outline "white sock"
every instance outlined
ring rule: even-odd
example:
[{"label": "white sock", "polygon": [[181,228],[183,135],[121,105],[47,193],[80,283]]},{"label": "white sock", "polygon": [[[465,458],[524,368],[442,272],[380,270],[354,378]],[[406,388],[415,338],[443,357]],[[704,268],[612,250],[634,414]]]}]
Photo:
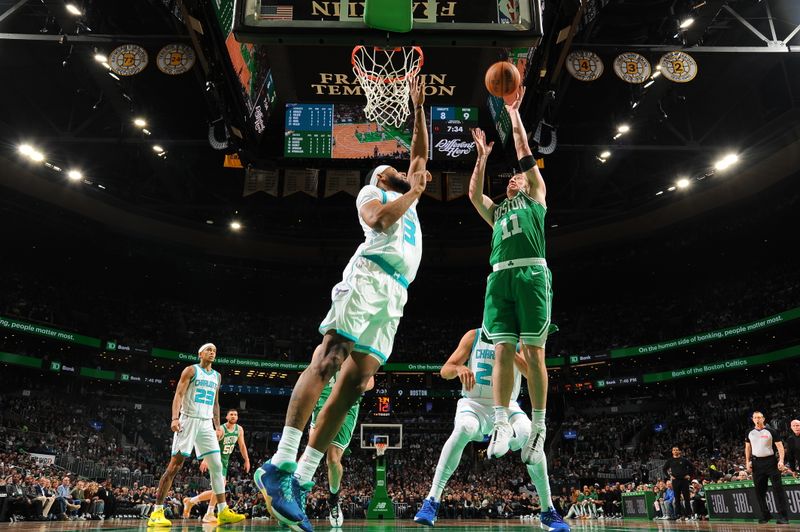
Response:
[{"label": "white sock", "polygon": [[212,515],[214,514],[214,504],[209,503],[206,514],[209,515],[209,514]]},{"label": "white sock", "polygon": [[463,450],[469,442],[469,437],[462,433],[454,431],[450,436],[443,447],[436,467],[431,489],[427,498],[433,497],[436,502],[439,502],[444,489],[447,483],[459,464],[462,457]]},{"label": "white sock", "polygon": [[495,424],[503,422],[508,422],[508,411],[507,407],[499,406],[494,406],[494,422]]},{"label": "white sock", "polygon": [[298,467],[294,475],[297,478],[301,485],[310,481],[311,481],[324,455],[325,454],[309,446],[307,446],[303,454],[298,462]]},{"label": "white sock", "polygon": [[302,435],[302,431],[293,427],[285,426],[276,452],[270,461],[273,465],[278,466],[284,462],[292,462],[296,461],[297,453]]},{"label": "white sock", "polygon": [[157,504],[153,506],[153,510],[154,512],[156,511],[163,510],[163,504]]},{"label": "white sock", "polygon": [[538,410],[533,408],[532,413],[532,426],[537,427],[544,427],[545,423],[546,409]]},{"label": "white sock", "polygon": [[218,514],[222,512],[225,508],[229,507],[228,506],[226,502],[221,502],[223,503],[219,503],[216,505]]},{"label": "white sock", "polygon": [[553,507],[551,496],[551,491],[549,481],[548,469],[546,460],[544,460],[534,465],[527,465],[527,469],[530,477],[535,487],[540,499],[541,508],[541,512],[545,512]]}]

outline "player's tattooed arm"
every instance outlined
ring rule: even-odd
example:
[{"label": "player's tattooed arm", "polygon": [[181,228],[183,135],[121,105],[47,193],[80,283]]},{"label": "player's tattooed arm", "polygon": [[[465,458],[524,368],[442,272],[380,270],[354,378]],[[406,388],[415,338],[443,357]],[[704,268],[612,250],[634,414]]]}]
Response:
[{"label": "player's tattooed arm", "polygon": [[469,368],[464,365],[470,355],[471,347],[474,342],[476,331],[472,330],[464,335],[460,341],[456,349],[451,355],[440,370],[440,375],[447,380],[458,378],[466,390],[471,390],[475,384],[475,378],[474,374]]},{"label": "player's tattooed arm", "polygon": [[194,366],[188,366],[182,371],[180,379],[177,385],[172,405],[172,418],[170,427],[173,432],[180,432],[181,428],[179,419],[181,406],[189,385],[192,379],[195,375],[195,371]]}]

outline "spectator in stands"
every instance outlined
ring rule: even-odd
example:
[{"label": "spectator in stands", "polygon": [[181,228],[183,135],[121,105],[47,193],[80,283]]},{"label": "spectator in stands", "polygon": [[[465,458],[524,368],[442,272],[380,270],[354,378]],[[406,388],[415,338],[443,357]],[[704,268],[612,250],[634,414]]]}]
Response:
[{"label": "spectator in stands", "polygon": [[706,519],[707,517],[706,502],[704,486],[697,479],[693,479],[691,485],[691,503],[694,519]]},{"label": "spectator in stands", "polygon": [[800,470],[800,420],[795,419],[790,422],[791,433],[785,440],[785,466],[791,470],[795,477]]}]

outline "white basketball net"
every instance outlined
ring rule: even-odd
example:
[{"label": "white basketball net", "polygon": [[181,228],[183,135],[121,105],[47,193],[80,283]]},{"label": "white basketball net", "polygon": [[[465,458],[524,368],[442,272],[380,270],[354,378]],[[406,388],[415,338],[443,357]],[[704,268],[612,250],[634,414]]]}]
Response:
[{"label": "white basketball net", "polygon": [[367,100],[364,112],[367,119],[383,126],[399,127],[404,124],[410,113],[408,102],[410,94],[409,79],[418,73],[423,63],[424,57],[420,46],[385,49],[358,45],[353,50],[352,57],[353,71],[359,81]]},{"label": "white basketball net", "polygon": [[388,444],[382,443],[377,443],[375,444],[376,454],[378,456],[383,456],[388,446]]}]

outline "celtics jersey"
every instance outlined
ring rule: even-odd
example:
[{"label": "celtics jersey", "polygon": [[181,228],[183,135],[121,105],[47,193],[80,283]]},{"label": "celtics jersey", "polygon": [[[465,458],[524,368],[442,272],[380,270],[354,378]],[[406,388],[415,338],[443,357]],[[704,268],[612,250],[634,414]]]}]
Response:
[{"label": "celtics jersey", "polygon": [[194,418],[205,419],[212,419],[216,394],[221,380],[220,375],[216,370],[205,370],[198,364],[194,364],[195,374],[190,383],[182,401],[181,410],[181,414]]},{"label": "celtics jersey", "polygon": [[514,259],[529,258],[545,258],[545,222],[546,208],[541,204],[520,190],[514,198],[506,198],[494,211],[494,218],[490,264],[492,265]]},{"label": "celtics jersey", "polygon": [[238,441],[239,433],[239,427],[237,423],[232,430],[228,431],[227,423],[222,425],[223,432],[223,436],[220,442],[222,461],[228,460],[235,448]]},{"label": "celtics jersey", "polygon": [[397,192],[384,190],[376,186],[369,185],[362,188],[357,198],[358,218],[364,232],[365,240],[356,251],[354,258],[361,256],[369,258],[378,264],[391,275],[396,273],[404,277],[409,284],[414,280],[420,263],[422,251],[422,235],[416,209],[417,201],[413,203],[401,218],[383,231],[377,231],[371,228],[361,216],[361,208],[371,201],[377,200],[384,204],[395,200],[402,195]]},{"label": "celtics jersey", "polygon": [[[490,343],[483,342],[480,337],[481,330],[477,329],[470,354],[466,364],[475,376],[475,384],[470,392],[462,386],[462,396],[468,398],[483,402],[488,401],[493,401],[493,394],[492,377],[495,358],[495,351],[494,346]],[[519,395],[521,386],[521,374],[515,364],[514,369],[514,386],[511,397],[511,401],[516,401]]]},{"label": "celtics jersey", "polygon": [[[338,370],[329,380],[325,387],[324,387],[316,406],[316,409],[321,410],[327,400],[331,394],[334,386],[339,376]],[[360,406],[360,398],[351,408],[351,410],[358,410]]]}]

